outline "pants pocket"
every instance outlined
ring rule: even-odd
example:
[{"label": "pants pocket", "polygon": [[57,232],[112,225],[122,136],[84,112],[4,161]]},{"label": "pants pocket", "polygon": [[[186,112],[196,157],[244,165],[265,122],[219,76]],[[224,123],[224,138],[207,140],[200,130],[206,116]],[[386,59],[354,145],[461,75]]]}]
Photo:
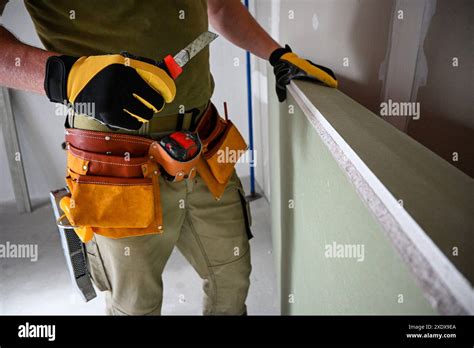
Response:
[{"label": "pants pocket", "polygon": [[102,258],[99,249],[95,240],[96,239],[89,241],[86,245],[88,264],[89,271],[92,279],[97,288],[101,291],[106,291],[111,290],[110,282],[107,276]]}]

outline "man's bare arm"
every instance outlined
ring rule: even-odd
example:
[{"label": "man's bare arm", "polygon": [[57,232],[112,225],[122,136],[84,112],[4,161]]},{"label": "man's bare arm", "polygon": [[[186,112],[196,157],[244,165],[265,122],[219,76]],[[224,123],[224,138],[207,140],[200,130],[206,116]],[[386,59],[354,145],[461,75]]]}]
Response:
[{"label": "man's bare arm", "polygon": [[208,14],[211,25],[222,35],[234,44],[264,59],[268,60],[272,52],[281,46],[272,39],[268,33],[260,26],[247,10],[243,4],[238,0],[208,0]]},{"label": "man's bare arm", "polygon": [[14,37],[10,32],[0,25],[0,86],[38,93],[45,95],[44,87],[45,67],[47,58],[57,54],[24,44]]}]

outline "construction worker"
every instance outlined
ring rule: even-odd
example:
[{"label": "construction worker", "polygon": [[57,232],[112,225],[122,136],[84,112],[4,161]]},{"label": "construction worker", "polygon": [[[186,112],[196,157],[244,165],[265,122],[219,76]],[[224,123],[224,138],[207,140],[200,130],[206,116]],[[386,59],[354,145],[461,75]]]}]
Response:
[{"label": "construction worker", "polygon": [[[209,51],[205,49],[190,61],[179,78],[175,82],[163,66],[158,66],[151,60],[179,51],[208,28],[208,20],[220,34],[236,45],[270,62],[274,67],[277,80],[277,93],[280,101],[285,100],[285,87],[293,77],[308,76],[335,88],[338,83],[330,70],[299,58],[288,46],[282,48],[259,26],[239,0],[149,0],[100,0],[24,0],[45,50],[22,43],[0,25],[0,85],[43,94],[53,102],[80,101],[95,106],[90,114],[72,114],[67,117],[67,128],[86,132],[88,138],[103,132],[155,139],[178,129],[194,129],[208,109],[214,86],[209,67]],[[106,293],[107,313],[117,315],[160,315],[162,300],[162,272],[174,246],[178,248],[204,281],[204,315],[244,315],[247,311],[245,303],[248,291],[251,268],[249,247],[250,229],[250,214],[240,180],[233,171],[219,200],[212,196],[200,175],[175,183],[160,175],[159,182],[163,232],[155,231],[141,235],[120,235],[117,239],[98,233],[86,244],[92,278],[98,288]],[[129,199],[115,199],[107,208],[112,217],[115,212],[142,217],[147,207],[138,208]],[[7,0],[0,0],[0,12],[5,6]],[[48,122],[48,115],[34,115]],[[14,64],[20,58],[21,66]],[[133,55],[120,54],[125,51]]]}]

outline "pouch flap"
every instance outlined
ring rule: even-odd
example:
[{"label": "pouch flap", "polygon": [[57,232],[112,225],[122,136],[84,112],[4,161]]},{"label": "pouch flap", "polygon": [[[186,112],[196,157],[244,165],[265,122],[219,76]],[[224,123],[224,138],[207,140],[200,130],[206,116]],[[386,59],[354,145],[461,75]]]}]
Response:
[{"label": "pouch flap", "polygon": [[79,175],[77,180],[68,181],[68,186],[71,185],[71,204],[70,209],[71,223],[76,226],[81,226],[127,228],[147,228],[154,220],[154,200],[152,180],[148,178],[137,179],[90,176]]},{"label": "pouch flap", "polygon": [[71,144],[68,145],[68,156],[67,165],[75,172],[81,174],[85,174],[101,176],[119,177],[128,178],[138,178],[143,177],[142,166],[147,163],[149,157],[130,157],[130,155],[118,156],[107,155],[89,152],[78,149]]},{"label": "pouch flap", "polygon": [[208,152],[204,153],[204,156],[213,174],[219,183],[224,184],[227,182],[234,169],[235,164],[237,163],[239,159],[246,151],[248,147],[245,141],[239,131],[231,121],[228,121],[228,125],[226,131],[217,144],[215,144],[213,148],[208,148]]}]

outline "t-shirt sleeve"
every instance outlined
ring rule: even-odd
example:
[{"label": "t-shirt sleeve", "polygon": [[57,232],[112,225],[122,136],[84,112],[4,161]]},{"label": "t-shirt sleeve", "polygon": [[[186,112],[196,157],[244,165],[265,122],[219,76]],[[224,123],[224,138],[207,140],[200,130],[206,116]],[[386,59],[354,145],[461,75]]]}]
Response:
[{"label": "t-shirt sleeve", "polygon": [[9,0],[0,0],[0,16],[2,16],[4,9],[6,5]]}]

